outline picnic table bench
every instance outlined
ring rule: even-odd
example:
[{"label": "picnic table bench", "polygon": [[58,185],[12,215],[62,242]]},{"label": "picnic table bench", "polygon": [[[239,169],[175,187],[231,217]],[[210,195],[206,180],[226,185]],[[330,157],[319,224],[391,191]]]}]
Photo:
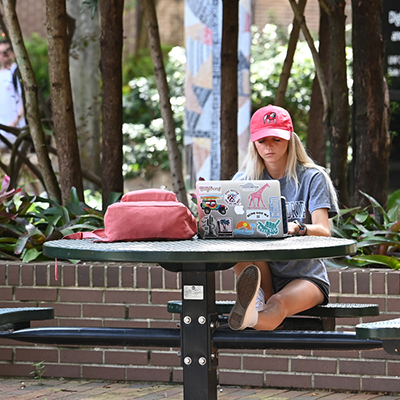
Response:
[{"label": "picnic table bench", "polygon": [[30,326],[30,322],[36,320],[46,320],[54,318],[54,309],[45,307],[20,307],[18,308],[0,308],[0,331],[14,331],[31,327]]},{"label": "picnic table bench", "polygon": [[[316,330],[294,330],[258,331],[250,329],[235,331],[225,328],[219,329],[219,319],[217,307],[223,306],[215,302],[215,271],[231,268],[235,263],[243,261],[270,261],[338,257],[356,252],[356,244],[352,240],[304,236],[275,240],[189,240],[169,242],[156,241],[152,242],[99,243],[92,240],[60,240],[44,243],[44,254],[49,257],[77,260],[131,262],[155,262],[170,271],[182,273],[182,301],[180,305],[180,328],[165,329],[161,328],[103,328],[57,327],[26,328],[10,332],[0,332],[0,337],[37,343],[99,346],[103,345],[110,346],[180,347],[183,373],[184,400],[217,400],[217,383],[218,349],[290,349],[357,350],[382,348],[396,355],[400,336],[376,337],[374,324],[357,326],[356,332],[339,332],[324,329],[333,326],[331,321]],[[377,305],[328,305],[307,310],[309,317],[325,318],[370,316],[379,314]],[[397,325],[392,332],[400,329]],[[358,330],[363,334],[358,336]]]},{"label": "picnic table bench", "polygon": [[[326,305],[318,305],[310,309],[300,312],[294,316],[288,317],[284,320],[281,326],[276,329],[281,330],[304,330],[327,331],[334,331],[336,328],[336,318],[358,318],[368,316],[379,316],[379,305],[375,304],[339,303],[330,303]],[[234,301],[216,301],[216,311],[218,314],[218,322],[222,325],[227,323],[227,316],[235,303]],[[182,314],[182,300],[170,300],[167,305],[168,312]]]}]

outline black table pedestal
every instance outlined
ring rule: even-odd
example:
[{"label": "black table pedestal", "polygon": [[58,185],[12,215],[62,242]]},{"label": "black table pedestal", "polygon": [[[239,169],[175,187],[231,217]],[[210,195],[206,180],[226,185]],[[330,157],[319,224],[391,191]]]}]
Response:
[{"label": "black table pedestal", "polygon": [[207,267],[207,263],[185,265],[182,272],[182,297],[181,332],[181,359],[183,371],[184,398],[190,400],[199,400],[206,399],[217,400],[217,377],[218,355],[217,350],[213,344],[213,334],[217,326],[217,316],[215,304],[215,272],[206,272],[212,268]]}]

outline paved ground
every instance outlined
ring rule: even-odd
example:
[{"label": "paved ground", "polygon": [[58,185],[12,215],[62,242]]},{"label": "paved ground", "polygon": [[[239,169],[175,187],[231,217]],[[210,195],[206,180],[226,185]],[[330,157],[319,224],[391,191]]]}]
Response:
[{"label": "paved ground", "polygon": [[[35,399],[48,400],[81,400],[85,399],[122,400],[136,399],[147,400],[157,400],[166,398],[170,400],[183,400],[182,385],[177,385],[146,383],[137,382],[117,383],[100,381],[51,379],[44,379],[41,385],[37,380],[5,379],[0,378],[0,400],[8,399],[27,400]],[[400,400],[400,396],[366,393],[351,393],[320,391],[311,391],[272,389],[257,389],[227,386],[219,388],[218,399],[223,400],[260,400],[264,399],[273,400],[317,400],[321,399],[326,400]]]}]

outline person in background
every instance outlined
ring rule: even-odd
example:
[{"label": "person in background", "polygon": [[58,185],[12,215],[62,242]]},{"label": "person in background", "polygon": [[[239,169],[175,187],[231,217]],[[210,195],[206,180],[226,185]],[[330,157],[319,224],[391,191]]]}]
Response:
[{"label": "person in background", "polygon": [[[330,178],[323,168],[315,164],[308,155],[299,137],[294,131],[291,117],[287,110],[276,106],[270,105],[260,109],[253,114],[250,125],[251,137],[247,154],[240,169],[232,179],[237,180],[279,180],[282,194],[286,199],[286,206],[288,222],[288,233],[297,236],[330,236],[330,219],[338,213],[338,203],[337,194]],[[228,322],[231,329],[240,330],[249,327],[260,330],[275,330],[286,317],[329,301],[329,281],[325,265],[322,260],[295,260],[293,261],[257,262],[254,266],[244,262],[235,265],[234,270],[237,276],[237,300],[229,316]]]},{"label": "person in background", "polygon": [[[7,126],[21,128],[25,126],[24,110],[21,86],[16,73],[17,65],[15,62],[15,57],[10,42],[4,39],[0,41],[0,123]],[[11,144],[15,142],[16,136],[11,133],[0,129],[0,134],[8,140]],[[0,148],[2,152],[8,150],[7,144],[0,140]]]}]

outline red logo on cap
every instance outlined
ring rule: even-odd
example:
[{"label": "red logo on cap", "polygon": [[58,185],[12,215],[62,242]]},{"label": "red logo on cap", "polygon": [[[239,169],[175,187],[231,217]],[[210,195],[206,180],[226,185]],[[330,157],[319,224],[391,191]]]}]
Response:
[{"label": "red logo on cap", "polygon": [[270,112],[265,115],[263,121],[265,125],[266,121],[268,125],[272,120],[274,120],[272,121],[276,124],[277,122],[276,117],[276,113],[274,112]]}]

